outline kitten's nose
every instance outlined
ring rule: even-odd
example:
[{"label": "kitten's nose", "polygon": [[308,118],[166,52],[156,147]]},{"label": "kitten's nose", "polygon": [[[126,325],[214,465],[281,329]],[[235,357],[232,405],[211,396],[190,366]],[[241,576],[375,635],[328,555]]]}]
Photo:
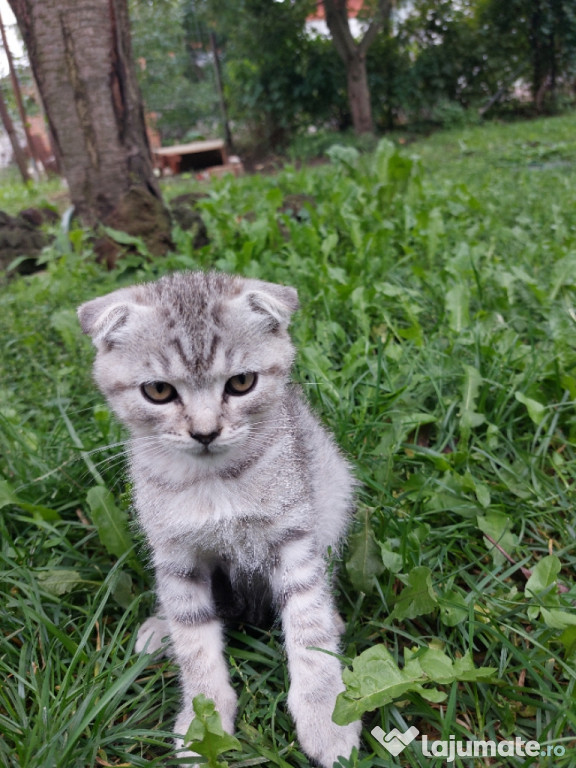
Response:
[{"label": "kitten's nose", "polygon": [[195,440],[199,442],[204,445],[208,445],[220,434],[220,430],[209,433],[190,433],[190,436]]}]

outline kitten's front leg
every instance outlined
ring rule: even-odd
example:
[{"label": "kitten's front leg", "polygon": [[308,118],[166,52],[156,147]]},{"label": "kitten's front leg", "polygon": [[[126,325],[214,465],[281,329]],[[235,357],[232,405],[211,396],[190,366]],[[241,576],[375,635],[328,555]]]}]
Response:
[{"label": "kitten's front leg", "polygon": [[[182,709],[176,721],[175,732],[185,734],[194,716],[192,705],[193,698],[201,693],[214,700],[225,730],[230,733],[234,732],[237,697],[230,683],[228,671],[223,654],[224,646],[222,626],[216,615],[211,589],[211,579],[209,570],[204,568],[183,570],[168,562],[160,565],[157,561],[156,568],[158,594],[168,622],[174,654],[179,665],[183,699]],[[177,740],[177,746],[182,746],[182,740]]]},{"label": "kitten's front leg", "polygon": [[304,751],[323,768],[331,768],[339,756],[349,757],[353,747],[358,747],[361,725],[360,721],[344,726],[335,725],[332,718],[336,697],[343,689],[340,661],[335,657],[310,648],[318,648],[337,653],[340,630],[335,619],[337,615],[329,588],[324,561],[319,557],[312,541],[302,538],[285,545],[281,551],[279,563],[273,574],[273,586],[277,602],[280,606],[291,682],[288,698],[288,705],[295,721],[298,738]]}]

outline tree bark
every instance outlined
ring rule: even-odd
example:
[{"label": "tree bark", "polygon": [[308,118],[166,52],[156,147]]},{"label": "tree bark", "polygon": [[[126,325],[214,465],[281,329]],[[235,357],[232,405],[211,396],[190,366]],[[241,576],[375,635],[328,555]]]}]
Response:
[{"label": "tree bark", "polygon": [[210,44],[213,57],[214,68],[220,107],[223,128],[225,136],[226,148],[229,154],[234,152],[234,146],[228,118],[228,112],[227,105],[224,93],[220,60],[215,33],[211,30],[210,35]]},{"label": "tree bark", "polygon": [[357,134],[374,132],[370,95],[367,76],[366,59],[365,55],[359,54],[349,61],[347,65],[347,81],[348,95],[354,128]]},{"label": "tree bark", "polygon": [[1,88],[0,89],[0,119],[8,135],[13,151],[15,160],[17,164],[24,183],[29,183],[31,180],[27,168],[25,155],[19,144],[15,129],[6,105]]},{"label": "tree bark", "polygon": [[13,90],[25,135],[28,153],[36,175],[38,171],[33,144],[30,133],[29,125],[25,110],[20,87],[6,33],[1,13],[0,14],[0,36],[8,64]]},{"label": "tree bark", "polygon": [[346,0],[323,0],[327,24],[337,51],[346,66],[348,97],[354,128],[357,134],[374,132],[371,104],[366,65],[366,57],[368,49],[390,16],[393,0],[378,0],[377,8],[375,16],[361,40],[356,42],[349,27]]},{"label": "tree bark", "polygon": [[22,34],[40,93],[61,169],[68,183],[72,202],[83,225],[93,227],[100,223],[143,237],[152,252],[162,254],[170,244],[169,220],[153,170],[150,148],[146,134],[142,104],[132,60],[127,0],[9,0]]}]

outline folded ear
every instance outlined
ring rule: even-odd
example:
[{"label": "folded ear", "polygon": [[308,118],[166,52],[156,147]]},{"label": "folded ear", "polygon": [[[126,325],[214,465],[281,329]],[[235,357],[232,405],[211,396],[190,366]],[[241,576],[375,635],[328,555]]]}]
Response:
[{"label": "folded ear", "polygon": [[120,289],[104,296],[96,298],[81,305],[77,311],[80,324],[83,332],[90,336],[95,346],[112,348],[117,333],[126,323],[131,313],[142,311],[143,305],[137,302],[137,297],[139,292],[137,287]]},{"label": "folded ear", "polygon": [[269,330],[274,331],[280,329],[286,329],[289,324],[291,316],[299,307],[297,291],[293,287],[253,280],[247,280],[248,286],[247,300],[251,309],[265,317],[269,326]]}]

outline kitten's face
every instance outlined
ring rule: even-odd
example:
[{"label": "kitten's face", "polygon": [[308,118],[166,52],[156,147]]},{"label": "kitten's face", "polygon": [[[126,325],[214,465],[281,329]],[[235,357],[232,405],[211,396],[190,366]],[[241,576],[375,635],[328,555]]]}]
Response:
[{"label": "kitten's face", "polygon": [[278,409],[293,359],[293,348],[286,330],[291,313],[297,306],[296,292],[291,288],[213,273],[176,274],[155,283],[120,290],[81,306],[79,316],[83,329],[92,336],[98,352],[95,364],[95,379],[117,415],[137,438],[153,437],[159,439],[163,448],[185,453],[202,463],[244,456],[258,447],[258,436]]}]

